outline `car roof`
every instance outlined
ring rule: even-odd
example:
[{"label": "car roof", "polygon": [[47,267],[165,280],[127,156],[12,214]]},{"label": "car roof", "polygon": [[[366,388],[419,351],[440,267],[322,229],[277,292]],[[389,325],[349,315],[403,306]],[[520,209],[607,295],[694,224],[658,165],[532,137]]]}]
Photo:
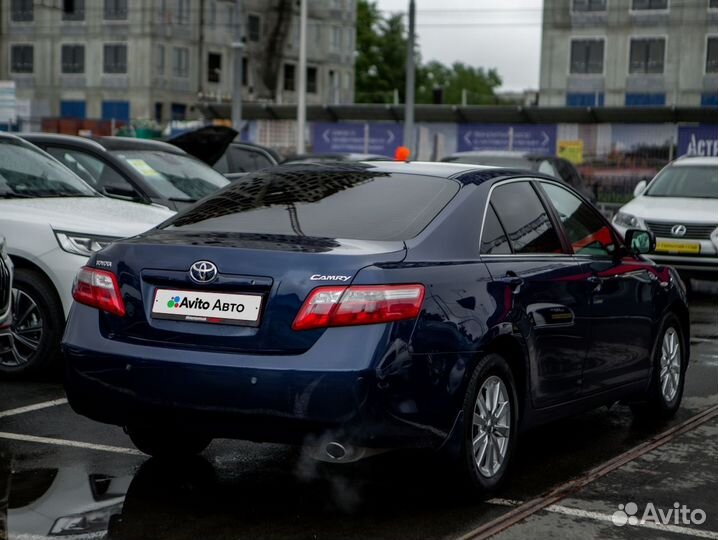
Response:
[{"label": "car roof", "polygon": [[97,150],[104,151],[104,147],[95,141],[86,137],[72,135],[51,133],[46,133],[32,132],[30,133],[21,133],[20,137],[32,143],[45,144],[60,143],[71,144]]},{"label": "car roof", "polygon": [[171,144],[160,141],[145,139],[141,139],[129,137],[104,136],[93,139],[106,149],[111,151],[118,150],[135,150],[160,151],[180,155],[188,155],[185,151]]},{"label": "car roof", "polygon": [[718,156],[713,157],[711,156],[703,157],[705,156],[683,156],[671,163],[671,166],[711,166],[718,167]]},{"label": "car roof", "polygon": [[467,151],[455,152],[446,157],[461,157],[463,156],[468,157],[472,156],[481,157],[487,157],[491,156],[498,157],[509,157],[524,158],[529,156],[528,152],[516,151],[490,150],[475,150],[471,151]]}]

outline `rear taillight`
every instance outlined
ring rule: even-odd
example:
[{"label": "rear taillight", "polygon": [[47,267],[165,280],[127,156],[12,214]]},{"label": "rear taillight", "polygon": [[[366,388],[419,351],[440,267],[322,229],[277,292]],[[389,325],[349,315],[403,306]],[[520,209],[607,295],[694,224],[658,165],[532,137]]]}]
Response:
[{"label": "rear taillight", "polygon": [[389,285],[337,287],[331,286],[317,288],[312,291],[302,306],[292,325],[293,330],[304,330],[329,327],[359,325],[382,323],[415,318],[419,315],[424,295],[424,285],[411,284],[409,285]]},{"label": "rear taillight", "polygon": [[74,281],[72,293],[74,300],[79,303],[87,305],[121,317],[125,315],[125,307],[120,292],[116,276],[110,272],[88,267],[83,267],[79,272]]}]

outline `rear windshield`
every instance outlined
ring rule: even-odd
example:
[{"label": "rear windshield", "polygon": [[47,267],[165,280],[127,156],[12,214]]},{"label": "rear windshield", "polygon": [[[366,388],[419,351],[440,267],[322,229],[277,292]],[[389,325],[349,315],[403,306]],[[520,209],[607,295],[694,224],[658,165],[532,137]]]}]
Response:
[{"label": "rear windshield", "polygon": [[176,217],[166,224],[164,228],[194,231],[248,233],[383,241],[409,239],[421,232],[459,190],[459,184],[452,180],[418,175],[378,172],[368,165],[356,164],[330,168],[319,165],[298,166],[284,169],[278,168],[251,174]]},{"label": "rear windshield", "polygon": [[718,168],[711,166],[680,165],[665,168],[651,183],[645,195],[653,197],[714,198],[718,198]]}]

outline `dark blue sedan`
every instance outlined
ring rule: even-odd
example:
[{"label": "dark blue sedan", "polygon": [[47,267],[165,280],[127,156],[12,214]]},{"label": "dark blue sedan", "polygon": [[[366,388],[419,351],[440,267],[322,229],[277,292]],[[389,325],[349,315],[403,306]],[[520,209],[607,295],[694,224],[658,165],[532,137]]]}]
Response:
[{"label": "dark blue sedan", "polygon": [[594,207],[564,183],[531,172],[457,164],[368,162],[285,166],[254,173],[203,200],[145,234],[113,244],[95,255],[78,275],[73,292],[75,301],[64,338],[68,397],[74,410],[93,419],[125,427],[137,447],[150,455],[167,456],[201,452],[213,438],[225,437],[306,445],[318,458],[341,463],[387,448],[427,448],[445,451],[471,485],[485,490],[495,488],[507,474],[519,432],[529,427],[621,399],[650,417],[670,417],[680,405],[689,353],[689,320],[683,284],[671,268],[658,266],[643,257],[656,243],[649,231],[629,230],[624,241]]}]

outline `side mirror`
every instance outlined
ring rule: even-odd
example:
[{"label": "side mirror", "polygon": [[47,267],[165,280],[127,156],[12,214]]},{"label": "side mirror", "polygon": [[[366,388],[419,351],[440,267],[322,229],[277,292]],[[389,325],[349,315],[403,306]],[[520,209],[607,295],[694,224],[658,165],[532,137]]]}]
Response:
[{"label": "side mirror", "polygon": [[645,190],[647,186],[647,182],[645,180],[641,180],[635,187],[633,193],[633,197],[637,197],[642,194]]},{"label": "side mirror", "polygon": [[633,254],[646,254],[655,251],[656,243],[655,235],[650,231],[638,229],[628,229],[625,234],[625,243]]}]

